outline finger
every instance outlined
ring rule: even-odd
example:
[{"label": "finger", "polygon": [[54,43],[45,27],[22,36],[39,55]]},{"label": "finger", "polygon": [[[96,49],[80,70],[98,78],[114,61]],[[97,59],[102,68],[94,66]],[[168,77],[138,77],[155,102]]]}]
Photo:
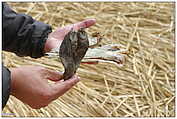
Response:
[{"label": "finger", "polygon": [[[96,22],[96,20],[94,19],[89,19],[82,21],[74,24],[63,27],[64,28],[58,27],[56,31],[52,33],[51,37],[55,37],[56,39],[60,39],[60,38],[65,36],[70,30],[71,32],[72,27],[74,30],[79,30],[81,28],[87,28],[95,24]],[[59,33],[63,33],[61,34],[59,36]]]},{"label": "finger", "polygon": [[63,34],[67,34],[72,28],[75,30],[79,30],[81,28],[87,28],[95,24],[96,22],[96,20],[94,19],[88,19],[83,21],[70,25],[69,25],[65,27],[64,28],[65,33]]},{"label": "finger", "polygon": [[96,22],[96,20],[94,19],[88,19],[86,20],[85,20],[81,22],[74,24],[73,27],[74,30],[79,30],[81,28],[87,28],[95,24]]},{"label": "finger", "polygon": [[65,81],[61,82],[57,82],[54,84],[53,85],[54,94],[56,98],[57,98],[62,95],[70,89],[76,84],[77,84],[78,81],[79,83],[80,78],[76,77],[78,76],[73,76],[73,77]]},{"label": "finger", "polygon": [[47,70],[47,79],[53,81],[58,81],[62,79],[63,73],[51,70]]}]

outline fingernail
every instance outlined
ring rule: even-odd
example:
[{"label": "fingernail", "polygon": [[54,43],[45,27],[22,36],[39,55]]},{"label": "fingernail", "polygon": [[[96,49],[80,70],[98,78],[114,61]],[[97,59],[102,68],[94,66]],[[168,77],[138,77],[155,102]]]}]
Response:
[{"label": "fingernail", "polygon": [[82,78],[78,76],[78,79],[81,80],[82,80]]},{"label": "fingernail", "polygon": [[63,79],[61,80],[60,81],[60,82],[64,82],[64,79]]},{"label": "fingernail", "polygon": [[59,75],[63,75],[64,72],[58,72]]}]

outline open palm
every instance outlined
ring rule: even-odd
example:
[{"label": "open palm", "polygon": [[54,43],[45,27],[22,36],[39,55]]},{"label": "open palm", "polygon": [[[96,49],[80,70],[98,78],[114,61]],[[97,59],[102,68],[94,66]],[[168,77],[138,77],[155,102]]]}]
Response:
[{"label": "open palm", "polygon": [[94,19],[88,19],[83,21],[70,25],[66,26],[62,28],[58,27],[60,28],[57,28],[57,30],[49,34],[48,40],[46,42],[45,47],[44,51],[45,49],[45,52],[48,52],[54,48],[59,47],[57,46],[61,46],[60,45],[64,39],[65,35],[73,28],[73,30],[77,30],[81,28],[87,28],[95,24],[96,20]]}]

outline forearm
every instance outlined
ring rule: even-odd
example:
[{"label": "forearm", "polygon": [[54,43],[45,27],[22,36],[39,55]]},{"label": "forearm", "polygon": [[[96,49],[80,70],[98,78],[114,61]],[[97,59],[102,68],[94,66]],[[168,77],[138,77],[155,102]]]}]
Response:
[{"label": "forearm", "polygon": [[36,21],[31,17],[27,15],[22,14],[18,14],[13,11],[6,3],[3,3],[3,25],[2,23],[3,29],[3,38],[2,45],[3,43],[2,49],[8,51],[13,52],[20,56],[30,56],[34,58],[36,58],[40,57],[44,55],[44,49],[46,41],[48,37],[48,35],[52,30],[50,26],[41,22]]}]

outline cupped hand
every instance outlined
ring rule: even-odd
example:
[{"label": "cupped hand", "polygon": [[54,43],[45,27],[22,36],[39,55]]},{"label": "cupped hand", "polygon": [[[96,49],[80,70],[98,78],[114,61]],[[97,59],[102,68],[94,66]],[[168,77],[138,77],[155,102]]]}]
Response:
[{"label": "cupped hand", "polygon": [[81,28],[87,28],[95,24],[96,22],[96,20],[94,19],[88,19],[83,21],[70,25],[66,26],[62,28],[58,27],[60,28],[57,28],[57,30],[49,34],[48,38],[45,45],[44,51],[47,52],[48,52],[54,48],[59,47],[62,42],[63,41],[66,34],[73,28],[73,30],[77,30]]},{"label": "cupped hand", "polygon": [[[62,79],[62,73],[61,73],[54,71],[38,66],[24,66],[22,67],[9,69],[11,70],[11,94],[23,102],[35,109],[39,109],[39,108],[47,106],[49,103],[61,96],[71,88],[80,80],[77,76],[74,76],[70,79],[65,81]],[[48,80],[54,81],[54,83],[48,83]]]}]

